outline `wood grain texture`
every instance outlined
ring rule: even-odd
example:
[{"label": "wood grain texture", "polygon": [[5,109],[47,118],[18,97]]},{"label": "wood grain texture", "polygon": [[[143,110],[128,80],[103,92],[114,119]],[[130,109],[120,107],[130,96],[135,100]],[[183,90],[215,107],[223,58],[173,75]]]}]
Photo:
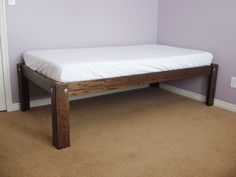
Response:
[{"label": "wood grain texture", "polygon": [[211,106],[214,102],[214,99],[216,83],[218,67],[218,65],[213,64],[209,66],[198,67],[185,69],[176,70],[160,72],[143,74],[128,76],[88,81],[68,83],[63,83],[55,81],[40,74],[32,70],[26,66],[22,64],[18,65],[23,70],[19,70],[18,74],[19,80],[19,90],[22,110],[26,110],[29,109],[29,105],[28,84],[28,79],[32,81],[39,86],[47,91],[51,93],[52,107],[52,118],[53,140],[53,144],[57,149],[61,149],[70,146],[70,137],[69,114],[69,96],[76,95],[86,94],[91,93],[95,93],[108,90],[117,89],[133,86],[148,84],[151,86],[158,86],[160,82],[165,82],[167,81],[207,75],[210,76],[207,97],[207,105]]},{"label": "wood grain texture", "polygon": [[206,104],[209,106],[213,106],[214,105],[214,101],[215,95],[216,87],[218,72],[218,65],[214,64],[212,64],[211,67],[211,73],[209,77],[208,89],[207,94]]},{"label": "wood grain texture", "polygon": [[119,89],[131,86],[141,85],[153,83],[158,83],[173,80],[183,79],[186,78],[199,76],[204,75],[208,75],[211,73],[210,66],[203,66],[205,67],[200,67],[185,69],[169,71],[160,72],[144,74],[135,75],[106,79],[87,81],[82,82],[68,83],[68,88],[70,92],[70,95],[76,95],[94,93],[109,90],[115,89]]},{"label": "wood grain texture", "polygon": [[66,87],[62,86],[55,86],[57,87],[53,87],[51,94],[52,104],[52,119],[53,139],[53,145],[58,149],[60,149],[65,148],[70,146],[70,134],[69,115],[69,103],[68,92],[65,92]]},{"label": "wood grain texture", "polygon": [[23,64],[17,64],[18,81],[19,97],[20,103],[20,107],[21,111],[28,111],[26,110],[30,109],[29,94],[29,85],[28,80],[25,76],[24,78],[23,69]]}]

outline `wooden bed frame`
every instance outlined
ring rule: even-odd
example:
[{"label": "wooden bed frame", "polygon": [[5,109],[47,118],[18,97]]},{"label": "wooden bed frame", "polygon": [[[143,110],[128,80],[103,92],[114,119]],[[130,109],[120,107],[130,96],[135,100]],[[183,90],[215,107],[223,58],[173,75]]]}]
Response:
[{"label": "wooden bed frame", "polygon": [[208,90],[207,95],[206,104],[211,107],[214,103],[214,97],[215,93],[217,76],[218,72],[218,64],[212,64],[209,66],[197,67],[193,68],[176,70],[160,72],[144,74],[104,79],[88,81],[67,83],[63,83],[55,81],[44,76],[34,71],[22,63],[17,65],[19,87],[20,107],[22,111],[26,111],[30,109],[29,94],[29,89],[28,82],[29,80],[33,82],[51,94],[52,114],[53,145],[58,149],[66,148],[70,146],[70,137],[69,114],[69,96],[73,96],[77,95],[93,93],[114,89],[124,88],[129,86],[133,86],[146,84],[150,84],[150,87],[158,87],[160,82],[162,82],[200,76],[209,76]]}]

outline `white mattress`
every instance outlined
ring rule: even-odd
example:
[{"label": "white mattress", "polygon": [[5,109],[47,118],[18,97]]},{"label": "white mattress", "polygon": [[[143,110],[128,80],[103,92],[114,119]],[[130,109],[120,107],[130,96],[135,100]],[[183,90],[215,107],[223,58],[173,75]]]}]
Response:
[{"label": "white mattress", "polygon": [[159,45],[138,45],[136,46],[106,47],[98,48],[61,49],[53,50],[31,51],[25,52],[23,55],[25,64],[32,69],[54,80],[61,82],[67,82],[86,81],[91,80],[124,76],[154,72],[158,72],[172,70],[195,67],[210,65],[214,56],[211,53],[197,50],[186,49],[167,46]]}]

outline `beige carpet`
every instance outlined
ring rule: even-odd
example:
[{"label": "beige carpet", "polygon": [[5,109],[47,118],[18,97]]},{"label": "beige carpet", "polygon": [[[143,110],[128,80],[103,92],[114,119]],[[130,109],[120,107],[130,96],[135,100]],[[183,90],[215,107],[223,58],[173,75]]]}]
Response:
[{"label": "beige carpet", "polygon": [[32,109],[27,112],[0,113],[0,176],[3,177],[236,177],[236,114],[214,107],[208,107],[204,104],[199,102],[154,88],[149,88],[130,92],[127,92],[72,102],[71,107],[71,147],[60,151],[56,150],[51,144],[51,130],[50,107],[44,107]]}]

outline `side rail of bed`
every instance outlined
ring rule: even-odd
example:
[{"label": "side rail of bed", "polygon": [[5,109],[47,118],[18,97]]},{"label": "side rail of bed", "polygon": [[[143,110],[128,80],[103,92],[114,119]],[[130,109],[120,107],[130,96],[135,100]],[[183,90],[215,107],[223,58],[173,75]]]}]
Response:
[{"label": "side rail of bed", "polygon": [[168,81],[200,76],[209,76],[208,90],[207,95],[206,104],[211,107],[214,103],[214,100],[216,85],[218,69],[218,64],[212,64],[209,66],[198,67],[192,68],[161,72],[152,73],[136,75],[105,79],[89,81],[68,83],[63,83],[57,82],[46,77],[32,70],[23,64],[17,64],[19,88],[19,94],[21,106],[21,110],[26,111],[30,108],[29,89],[29,80],[33,82],[51,94],[52,112],[53,145],[58,149],[61,149],[70,146],[70,137],[69,114],[69,96],[93,93],[114,89],[124,88],[130,86],[148,84],[152,87],[159,87],[159,83]]}]

